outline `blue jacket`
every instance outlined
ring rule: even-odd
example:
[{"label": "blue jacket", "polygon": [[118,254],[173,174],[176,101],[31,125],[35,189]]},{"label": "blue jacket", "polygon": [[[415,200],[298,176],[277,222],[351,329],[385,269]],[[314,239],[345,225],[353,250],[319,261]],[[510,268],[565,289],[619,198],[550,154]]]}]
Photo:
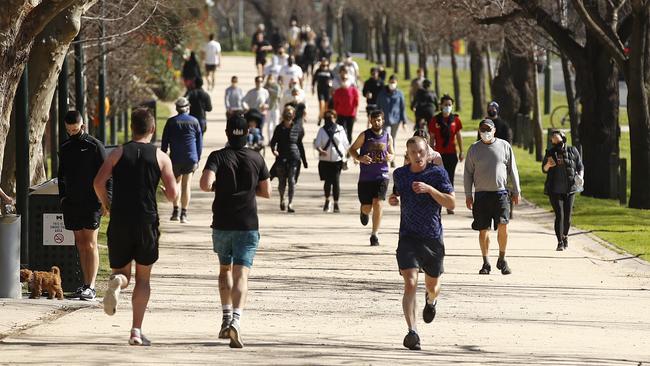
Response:
[{"label": "blue jacket", "polygon": [[391,93],[388,89],[388,87],[383,87],[380,91],[377,97],[377,107],[384,113],[385,123],[387,125],[394,125],[400,122],[406,122],[405,105],[405,101],[403,93],[397,89]]},{"label": "blue jacket", "polygon": [[194,117],[186,113],[182,113],[168,119],[164,128],[162,136],[161,150],[166,153],[169,147],[171,151],[170,156],[172,164],[196,164],[200,159],[202,148],[202,131],[198,120]]}]

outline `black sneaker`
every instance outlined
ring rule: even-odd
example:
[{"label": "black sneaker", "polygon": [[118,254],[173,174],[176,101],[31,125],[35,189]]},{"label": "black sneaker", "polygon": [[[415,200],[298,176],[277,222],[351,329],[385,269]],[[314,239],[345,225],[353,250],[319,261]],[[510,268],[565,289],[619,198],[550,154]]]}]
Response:
[{"label": "black sneaker", "polygon": [[405,337],[403,343],[404,347],[408,348],[410,350],[421,350],[420,342],[420,338],[418,334],[414,331],[413,330],[409,330],[409,331]]},{"label": "black sneaker", "polygon": [[189,221],[187,217],[187,213],[185,212],[181,212],[180,218],[180,222],[183,223],[189,223]]},{"label": "black sneaker", "polygon": [[360,212],[360,221],[363,226],[366,226],[368,224],[369,220],[369,215],[365,214],[362,212]]},{"label": "black sneaker", "polygon": [[328,212],[329,210],[330,205],[330,201],[329,200],[325,200],[325,202],[323,206],[323,210],[324,212]]},{"label": "black sneaker", "polygon": [[564,249],[564,243],[562,242],[560,242],[557,244],[556,251],[563,251]]},{"label": "black sneaker", "polygon": [[79,297],[82,300],[90,301],[95,300],[96,296],[96,292],[95,289],[88,287],[86,287],[82,292]]},{"label": "black sneaker", "polygon": [[80,298],[82,294],[86,287],[86,285],[84,285],[77,288],[74,293],[70,294],[68,298]]},{"label": "black sneaker", "polygon": [[370,237],[370,246],[379,246],[379,241],[377,236],[373,234]]},{"label": "black sneaker", "polygon": [[430,323],[434,320],[436,313],[436,307],[437,301],[435,301],[435,299],[433,304],[429,304],[428,297],[428,291],[427,293],[425,289],[425,303],[423,311],[423,319],[425,323]]},{"label": "black sneaker", "polygon": [[563,248],[565,251],[568,247],[568,237],[565,236],[563,240]]},{"label": "black sneaker", "polygon": [[491,265],[488,263],[484,263],[482,267],[479,271],[479,274],[483,274],[486,275],[490,274],[491,269]]},{"label": "black sneaker", "polygon": [[333,212],[336,213],[340,213],[340,209],[339,208],[338,203],[335,202],[333,206]]},{"label": "black sneaker", "polygon": [[174,209],[172,213],[172,216],[170,217],[170,221],[179,221],[179,213],[178,209]]},{"label": "black sneaker", "polygon": [[281,200],[280,205],[280,209],[281,211],[285,211],[286,207],[286,204],[284,200]]},{"label": "black sneaker", "polygon": [[287,207],[287,212],[290,213],[295,213],[295,211],[291,204],[290,203]]},{"label": "black sneaker", "polygon": [[508,275],[512,273],[511,270],[508,265],[506,260],[504,259],[499,259],[497,262],[497,269],[501,270],[501,273],[504,275]]}]

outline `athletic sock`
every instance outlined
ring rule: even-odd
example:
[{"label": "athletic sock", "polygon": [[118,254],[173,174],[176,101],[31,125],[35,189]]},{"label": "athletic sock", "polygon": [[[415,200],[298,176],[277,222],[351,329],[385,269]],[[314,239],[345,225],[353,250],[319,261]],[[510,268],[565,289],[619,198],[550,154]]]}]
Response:
[{"label": "athletic sock", "polygon": [[409,331],[414,331],[412,332],[418,333],[416,324],[413,324],[409,329]]},{"label": "athletic sock", "polygon": [[500,250],[499,254],[499,258],[497,259],[501,260],[499,261],[504,260],[505,256],[505,252],[501,252]]},{"label": "athletic sock", "polygon": [[430,297],[430,293],[428,293],[427,300],[427,301],[429,305],[434,305],[434,307],[437,303],[437,298],[434,298]]},{"label": "athletic sock", "polygon": [[187,213],[187,209],[186,208],[182,208],[181,210],[181,214],[186,214]]},{"label": "athletic sock", "polygon": [[373,230],[372,235],[373,235],[377,237],[378,237],[378,232],[374,231]]},{"label": "athletic sock", "polygon": [[231,320],[233,316],[233,308],[231,304],[225,304],[227,305],[222,305],[222,309],[223,315],[222,319],[225,321],[226,320]]},{"label": "athletic sock", "polygon": [[242,313],[242,309],[240,308],[235,308],[233,309],[232,318],[233,322],[239,323]]},{"label": "athletic sock", "polygon": [[483,261],[484,265],[487,264],[489,264],[488,256],[483,256]]}]

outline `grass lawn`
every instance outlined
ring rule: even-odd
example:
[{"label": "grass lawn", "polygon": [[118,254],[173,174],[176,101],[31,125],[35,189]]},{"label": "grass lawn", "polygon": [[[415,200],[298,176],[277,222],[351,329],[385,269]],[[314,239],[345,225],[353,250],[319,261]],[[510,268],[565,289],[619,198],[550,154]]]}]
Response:
[{"label": "grass lawn", "polygon": [[[97,277],[98,291],[98,295],[104,296],[102,295],[105,290],[104,286],[111,272],[108,257],[106,231],[111,217],[104,217],[102,220],[98,236],[100,261],[99,272]],[[157,106],[157,119],[156,124],[158,140],[160,140],[165,123],[171,114],[169,107],[160,101]],[[120,133],[118,140],[119,144],[124,143],[124,134]]]}]

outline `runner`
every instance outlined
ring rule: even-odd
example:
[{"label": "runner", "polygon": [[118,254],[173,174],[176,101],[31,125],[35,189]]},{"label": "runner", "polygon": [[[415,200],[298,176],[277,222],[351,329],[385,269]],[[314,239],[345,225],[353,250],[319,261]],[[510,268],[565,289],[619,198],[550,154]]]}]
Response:
[{"label": "runner", "polygon": [[228,147],[211,153],[208,158],[200,182],[201,189],[206,192],[214,192],[212,230],[213,249],[218,255],[220,265],[219,282],[219,290],[223,315],[219,338],[230,338],[230,348],[243,348],[240,323],[247,297],[248,277],[260,238],[257,210],[256,196],[270,199],[271,187],[267,167],[261,155],[253,150],[245,148],[247,137],[247,122],[240,116],[235,116],[227,121],[226,134],[228,138]]},{"label": "runner", "polygon": [[320,179],[324,182],[324,188],[325,202],[322,210],[329,213],[330,207],[330,192],[333,196],[333,213],[341,212],[338,204],[340,193],[340,175],[344,165],[347,164],[345,152],[349,149],[349,143],[343,126],[336,124],[336,114],[334,110],[329,110],[324,113],[324,126],[319,130],[314,144],[319,153],[319,165],[318,167]]},{"label": "runner", "polygon": [[330,100],[331,96],[333,74],[329,67],[329,61],[324,58],[315,72],[312,81],[312,95],[317,92],[319,104],[319,114],[318,125],[320,125]]},{"label": "runner", "polygon": [[264,72],[264,66],[267,60],[266,61],[267,52],[272,51],[272,46],[265,39],[263,32],[259,32],[255,34],[255,40],[252,46],[252,50],[255,54],[255,63],[257,71],[257,76],[262,76]]},{"label": "runner", "polygon": [[[102,204],[104,212],[112,214],[107,232],[109,261],[112,271],[103,303],[105,314],[113,315],[117,310],[120,291],[128,286],[132,271],[132,262],[135,261],[135,285],[132,296],[133,315],[129,341],[129,345],[150,345],[149,341],[142,333],[142,325],[150,294],[150,278],[153,265],[158,260],[159,220],[156,197],[156,190],[161,179],[164,185],[163,193],[170,202],[175,199],[177,192],[171,161],[168,156],[150,142],[155,130],[155,118],[147,108],[136,108],[131,115],[132,140],[114,150],[105,161],[94,180],[94,188]],[[106,183],[113,176],[114,192],[111,200],[106,189]]]},{"label": "runner", "polygon": [[369,221],[369,215],[372,211],[372,233],[370,237],[370,246],[379,246],[378,233],[382,215],[382,201],[385,200],[389,181],[389,169],[388,164],[393,158],[392,137],[383,129],[384,115],[380,110],[370,112],[370,120],[371,128],[361,133],[349,149],[350,156],[361,163],[358,187],[358,196],[361,204],[360,221],[365,227]]},{"label": "runner", "polygon": [[440,277],[444,271],[443,264],[445,252],[440,214],[441,206],[451,209],[455,209],[455,200],[454,189],[449,180],[445,168],[428,163],[429,157],[427,140],[415,135],[406,142],[410,164],[396,169],[393,174],[394,180],[394,189],[388,202],[393,206],[400,205],[401,196],[401,215],[398,245],[396,255],[399,269],[404,281],[404,292],[402,302],[403,311],[408,328],[408,332],[403,341],[404,347],[417,351],[421,348],[416,323],[416,295],[419,268],[424,271],[426,291],[423,319],[426,324],[432,322],[436,314],[437,298],[440,292]]},{"label": "runner", "polygon": [[206,112],[212,111],[212,104],[210,95],[202,88],[203,84],[203,80],[200,78],[195,81],[195,87],[187,92],[186,97],[190,104],[189,114],[197,119],[201,127],[202,134],[205,134],[207,127],[207,123]]},{"label": "runner", "polygon": [[221,44],[214,39],[214,34],[209,34],[209,41],[205,45],[203,50],[204,54],[207,84],[208,90],[213,90],[214,86],[214,75],[217,68],[220,67],[221,53]]},{"label": "runner", "polygon": [[[428,124],[429,132],[432,137],[432,147],[441,154],[442,158],[450,180],[453,186],[456,167],[459,161],[463,162],[462,134],[461,136],[462,124],[459,116],[452,113],[454,100],[448,94],[442,96],[440,101],[442,112],[437,114]],[[454,214],[454,210],[447,210],[447,214]]]},{"label": "runner", "polygon": [[170,156],[173,166],[173,172],[179,187],[179,195],[175,198],[173,210],[170,221],[179,221],[179,205],[181,206],[180,217],[180,223],[188,223],[187,213],[189,206],[191,195],[190,183],[194,172],[198,167],[202,151],[202,130],[198,120],[189,114],[190,107],[187,99],[183,97],[179,97],[175,103],[178,114],[168,119],[165,125],[162,135],[161,148],[162,152],[167,153],[168,148],[170,151]]},{"label": "runner", "polygon": [[[473,220],[472,229],[479,231],[479,242],[483,258],[483,265],[478,274],[489,274],[491,270],[488,258],[490,240],[489,235],[490,226],[494,223],[494,229],[498,231],[497,238],[499,246],[499,255],[496,267],[505,275],[510,274],[511,270],[508,265],[505,256],[508,238],[507,228],[510,206],[507,188],[508,178],[512,185],[512,200],[515,205],[519,204],[520,194],[519,178],[514,154],[510,145],[507,141],[493,137],[496,130],[493,120],[485,119],[479,125],[481,140],[476,142],[469,148],[464,170],[464,184],[467,208],[472,210]],[[472,194],[473,187],[475,191],[474,198]]]},{"label": "runner", "polygon": [[[106,158],[106,153],[102,143],[84,131],[84,124],[81,114],[77,111],[68,111],[64,117],[65,125],[69,138],[60,145],[59,152],[60,163],[58,177],[59,196],[63,212],[65,229],[73,231],[83,276],[83,284],[74,292],[73,297],[85,300],[94,300],[96,295],[95,283],[99,265],[99,255],[97,241],[102,212],[101,204],[93,188],[93,179]],[[112,192],[112,181],[108,179],[106,189],[109,198]]]}]

